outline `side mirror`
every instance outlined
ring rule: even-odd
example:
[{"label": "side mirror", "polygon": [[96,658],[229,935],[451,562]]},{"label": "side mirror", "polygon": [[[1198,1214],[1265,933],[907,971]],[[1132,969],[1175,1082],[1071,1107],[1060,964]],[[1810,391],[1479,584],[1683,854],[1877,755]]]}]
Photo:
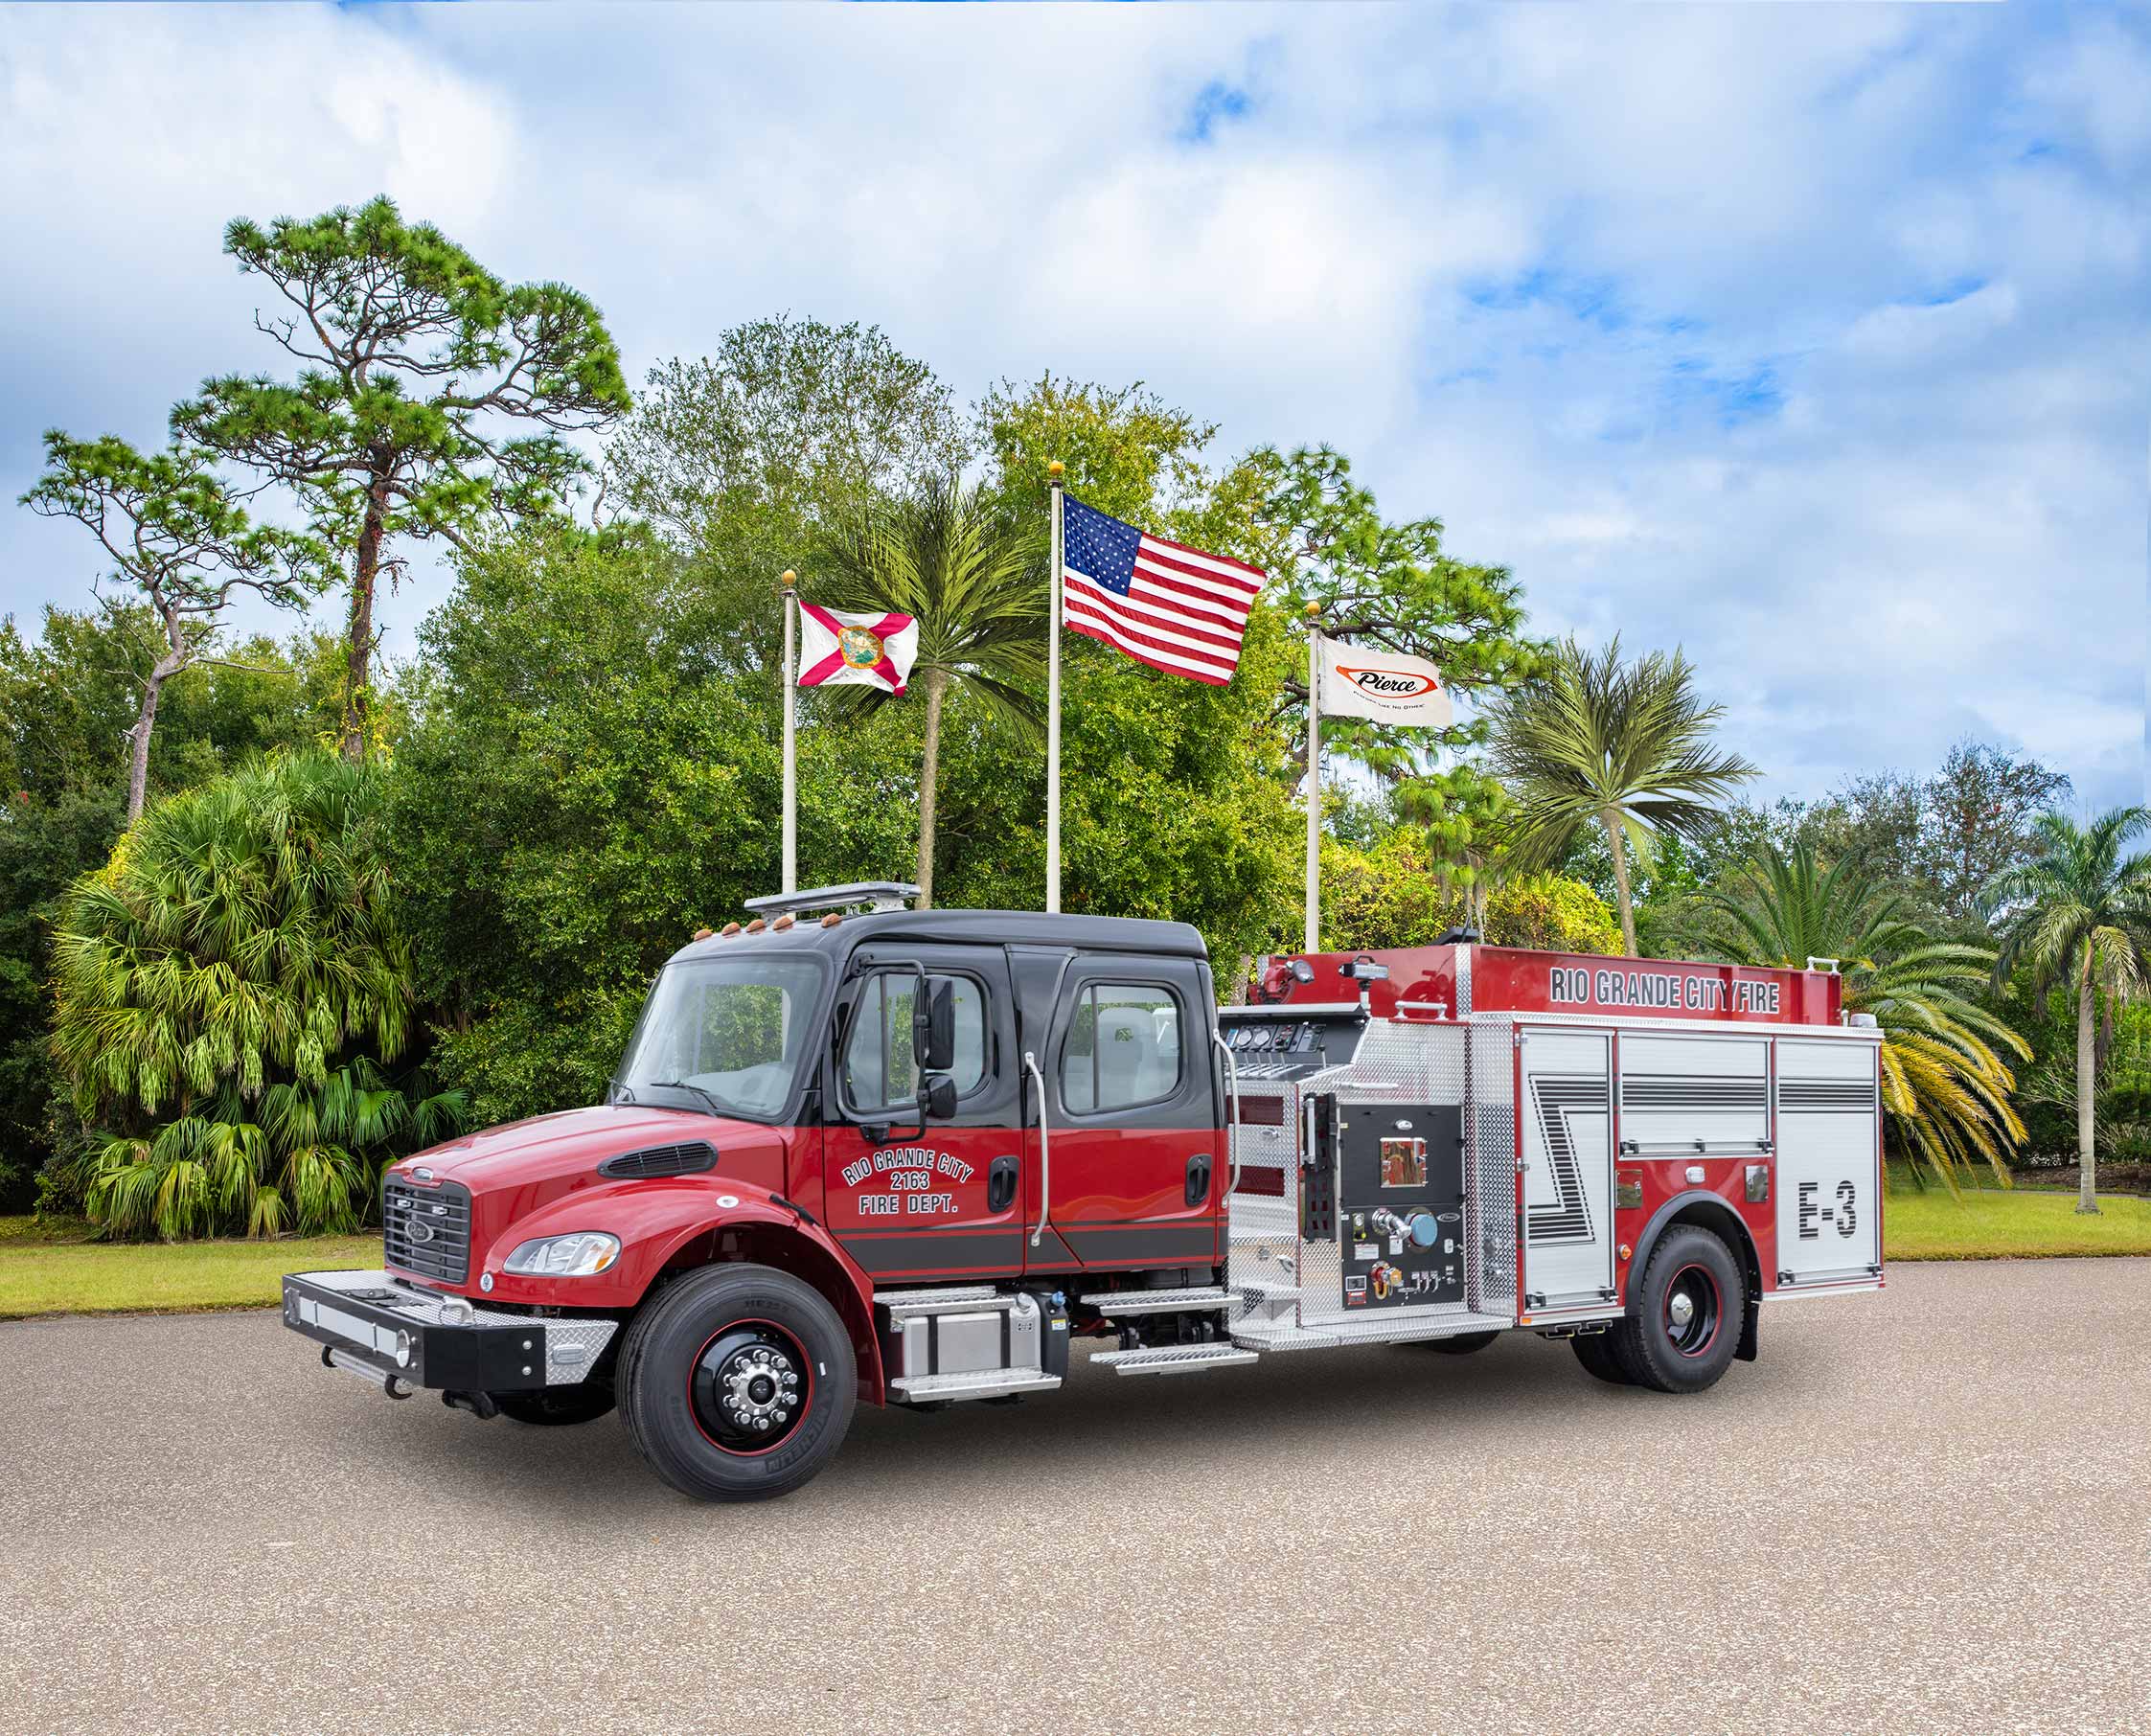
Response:
[{"label": "side mirror", "polygon": [[919,1112],[923,1122],[948,1121],[955,1114],[957,1104],[957,1093],[954,1080],[949,1073],[942,1073],[925,1079],[919,1104]]},{"label": "side mirror", "polygon": [[916,1063],[921,1073],[946,1073],[953,1066],[955,1046],[953,994],[954,983],[945,978],[937,984],[929,984],[926,995],[914,999],[913,1040]]}]

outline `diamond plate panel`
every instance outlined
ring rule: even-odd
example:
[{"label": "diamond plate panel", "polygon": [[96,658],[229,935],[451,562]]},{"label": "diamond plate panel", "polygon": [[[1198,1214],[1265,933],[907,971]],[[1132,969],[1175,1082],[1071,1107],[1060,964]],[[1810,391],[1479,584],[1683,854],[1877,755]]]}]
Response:
[{"label": "diamond plate panel", "polygon": [[1470,1094],[1466,1115],[1472,1140],[1468,1182],[1468,1226],[1477,1254],[1467,1287],[1467,1298],[1480,1313],[1516,1314],[1516,1110],[1514,1087],[1514,1022],[1507,1015],[1478,1015],[1470,1019]]}]

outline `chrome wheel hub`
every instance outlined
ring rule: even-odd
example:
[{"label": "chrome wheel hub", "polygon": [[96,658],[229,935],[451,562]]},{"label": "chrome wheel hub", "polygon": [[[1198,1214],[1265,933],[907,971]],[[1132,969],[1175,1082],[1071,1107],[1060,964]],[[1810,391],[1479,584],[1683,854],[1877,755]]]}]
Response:
[{"label": "chrome wheel hub", "polygon": [[773,1450],[799,1429],[812,1405],[812,1382],[805,1352],[790,1333],[769,1321],[739,1321],[718,1332],[704,1345],[689,1374],[689,1393],[698,1425],[714,1445],[729,1453],[755,1454]]},{"label": "chrome wheel hub", "polygon": [[796,1368],[781,1349],[762,1344],[736,1354],[719,1378],[723,1405],[735,1425],[760,1432],[781,1428],[790,1419],[798,1399],[799,1377]]}]

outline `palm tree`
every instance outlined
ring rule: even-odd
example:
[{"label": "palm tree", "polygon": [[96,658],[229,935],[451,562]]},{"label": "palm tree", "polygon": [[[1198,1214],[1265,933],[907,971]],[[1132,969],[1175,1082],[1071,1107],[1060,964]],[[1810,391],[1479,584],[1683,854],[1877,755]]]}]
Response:
[{"label": "palm tree", "polygon": [[1724,708],[1701,703],[1693,688],[1693,668],[1681,652],[1652,652],[1624,667],[1617,634],[1598,654],[1588,653],[1571,638],[1557,649],[1545,677],[1497,701],[1492,711],[1493,765],[1517,805],[1503,836],[1523,868],[1554,867],[1588,824],[1602,826],[1613,857],[1619,915],[1626,955],[1637,954],[1628,849],[1648,863],[1661,833],[1700,838],[1717,826],[1721,804],[1757,769],[1738,754],[1713,752],[1707,738]]},{"label": "palm tree", "polygon": [[2151,809],[2123,806],[2082,827],[2055,811],[2040,816],[2033,828],[2040,853],[2033,860],[2004,871],[1988,883],[1981,903],[1998,924],[2001,944],[1993,971],[1998,988],[2022,965],[2029,968],[2035,994],[2065,984],[2075,996],[2077,1023],[2076,1090],[2080,1213],[2095,1213],[2096,1011],[2098,997],[2129,998],[2151,985],[2151,854],[2123,855],[2126,845],[2151,824]]},{"label": "palm tree", "polygon": [[[919,789],[920,827],[916,877],[921,909],[932,904],[938,763],[945,701],[959,690],[999,720],[1028,733],[1037,729],[1039,711],[1032,690],[1044,676],[1049,601],[1035,538],[1013,534],[989,513],[980,492],[950,478],[877,507],[841,537],[833,551],[831,581],[821,588],[834,605],[891,609],[917,618],[920,643],[910,678],[923,690],[926,713]],[[857,690],[865,703],[878,704],[886,697]]]},{"label": "palm tree", "polygon": [[224,1228],[251,1234],[349,1228],[371,1207],[380,1162],[452,1132],[464,1108],[459,1093],[434,1094],[421,1077],[391,1083],[381,1067],[407,1048],[419,1021],[408,941],[399,923],[379,828],[384,802],[381,768],[318,753],[266,762],[149,807],[107,865],[73,884],[56,924],[53,1047],[94,1144],[86,1189],[92,1215],[115,1233],[177,1239]]},{"label": "palm tree", "polygon": [[2010,1100],[2017,1082],[1997,1048],[2029,1059],[2030,1048],[2018,1034],[1967,993],[1985,983],[1996,954],[1986,948],[1933,941],[1904,915],[1903,897],[1884,893],[1857,857],[1844,857],[1823,870],[1811,843],[1801,842],[1788,855],[1768,842],[1731,885],[1706,892],[1703,906],[1724,924],[1718,947],[1742,964],[1803,969],[1812,958],[1838,960],[1845,1011],[1873,1015],[1884,1035],[1881,1055],[1883,1103],[1901,1148],[1956,1193],[1958,1168],[1982,1158],[2004,1186],[2011,1184],[2003,1154],[2025,1137],[2025,1127]]}]

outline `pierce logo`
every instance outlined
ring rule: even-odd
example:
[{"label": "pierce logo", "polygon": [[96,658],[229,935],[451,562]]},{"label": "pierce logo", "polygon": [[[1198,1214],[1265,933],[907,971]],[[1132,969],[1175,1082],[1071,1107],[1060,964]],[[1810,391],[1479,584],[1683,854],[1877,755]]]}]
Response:
[{"label": "pierce logo", "polygon": [[1380,697],[1403,699],[1418,698],[1439,690],[1439,683],[1431,677],[1414,673],[1373,669],[1358,669],[1338,665],[1337,673],[1346,677],[1362,692]]}]

